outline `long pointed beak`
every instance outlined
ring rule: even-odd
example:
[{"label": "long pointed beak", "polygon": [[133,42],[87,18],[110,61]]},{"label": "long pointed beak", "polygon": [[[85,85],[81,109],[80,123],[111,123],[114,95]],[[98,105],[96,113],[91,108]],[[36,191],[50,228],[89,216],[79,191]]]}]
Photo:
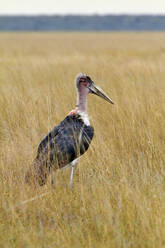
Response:
[{"label": "long pointed beak", "polygon": [[102,98],[112,104],[114,104],[114,103],[111,98],[106,95],[103,90],[98,87],[94,82],[92,82],[89,87],[90,93],[94,94]]}]

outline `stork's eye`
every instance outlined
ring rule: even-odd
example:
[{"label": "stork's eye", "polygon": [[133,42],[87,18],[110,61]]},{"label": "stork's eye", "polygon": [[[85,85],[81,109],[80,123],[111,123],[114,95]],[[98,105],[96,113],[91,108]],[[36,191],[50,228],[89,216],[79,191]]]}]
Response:
[{"label": "stork's eye", "polygon": [[82,78],[79,80],[79,84],[84,86],[87,87],[88,87],[88,83],[89,84],[86,79],[87,78]]},{"label": "stork's eye", "polygon": [[82,83],[82,82],[86,82],[86,78],[80,78],[79,82]]}]

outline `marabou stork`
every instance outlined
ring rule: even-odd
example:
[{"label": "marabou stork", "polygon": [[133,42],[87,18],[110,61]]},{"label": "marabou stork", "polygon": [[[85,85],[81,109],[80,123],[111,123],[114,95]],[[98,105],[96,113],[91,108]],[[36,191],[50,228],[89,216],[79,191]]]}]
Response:
[{"label": "marabou stork", "polygon": [[76,83],[77,91],[78,95],[76,108],[69,113],[66,117],[59,125],[54,127],[53,130],[48,133],[41,142],[38,147],[38,152],[36,157],[33,163],[34,176],[37,181],[41,186],[45,184],[47,176],[52,170],[60,169],[68,167],[71,167],[70,186],[72,186],[72,182],[74,169],[78,157],[86,152],[90,144],[94,134],[94,130],[89,121],[87,111],[86,109],[87,105],[87,98],[88,92],[99,96],[113,105],[113,101],[92,81],[90,77],[83,73],[80,73],[76,78]]}]

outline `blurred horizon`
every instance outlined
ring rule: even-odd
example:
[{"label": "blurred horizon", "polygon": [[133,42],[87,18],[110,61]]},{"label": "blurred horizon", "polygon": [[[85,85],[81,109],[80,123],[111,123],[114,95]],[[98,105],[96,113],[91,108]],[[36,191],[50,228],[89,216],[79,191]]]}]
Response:
[{"label": "blurred horizon", "polygon": [[101,31],[112,30],[116,31],[139,30],[139,31],[146,30],[165,30],[165,3],[160,0],[141,0],[135,1],[132,5],[132,0],[101,0],[82,0],[46,0],[48,1],[32,0],[6,0],[1,3],[0,14],[0,31],[49,31]]},{"label": "blurred horizon", "polygon": [[48,15],[0,15],[0,31],[165,31],[165,15],[125,15],[127,14],[119,15],[112,14],[106,15],[58,15]]}]

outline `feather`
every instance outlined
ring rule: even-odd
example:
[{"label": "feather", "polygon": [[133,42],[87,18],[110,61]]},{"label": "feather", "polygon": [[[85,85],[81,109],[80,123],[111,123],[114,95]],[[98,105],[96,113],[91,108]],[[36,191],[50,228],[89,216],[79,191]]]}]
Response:
[{"label": "feather", "polygon": [[54,129],[47,134],[44,138],[39,145],[38,149],[38,153],[36,158],[34,161],[34,166],[36,173],[37,177],[39,177],[41,182],[40,185],[45,183],[46,178],[51,169],[56,170],[54,169],[62,168],[66,166],[74,160],[83,154],[87,151],[92,139],[94,134],[94,130],[92,126],[86,125],[83,120],[81,115],[77,114],[73,114],[68,116],[57,126],[53,128]]}]

